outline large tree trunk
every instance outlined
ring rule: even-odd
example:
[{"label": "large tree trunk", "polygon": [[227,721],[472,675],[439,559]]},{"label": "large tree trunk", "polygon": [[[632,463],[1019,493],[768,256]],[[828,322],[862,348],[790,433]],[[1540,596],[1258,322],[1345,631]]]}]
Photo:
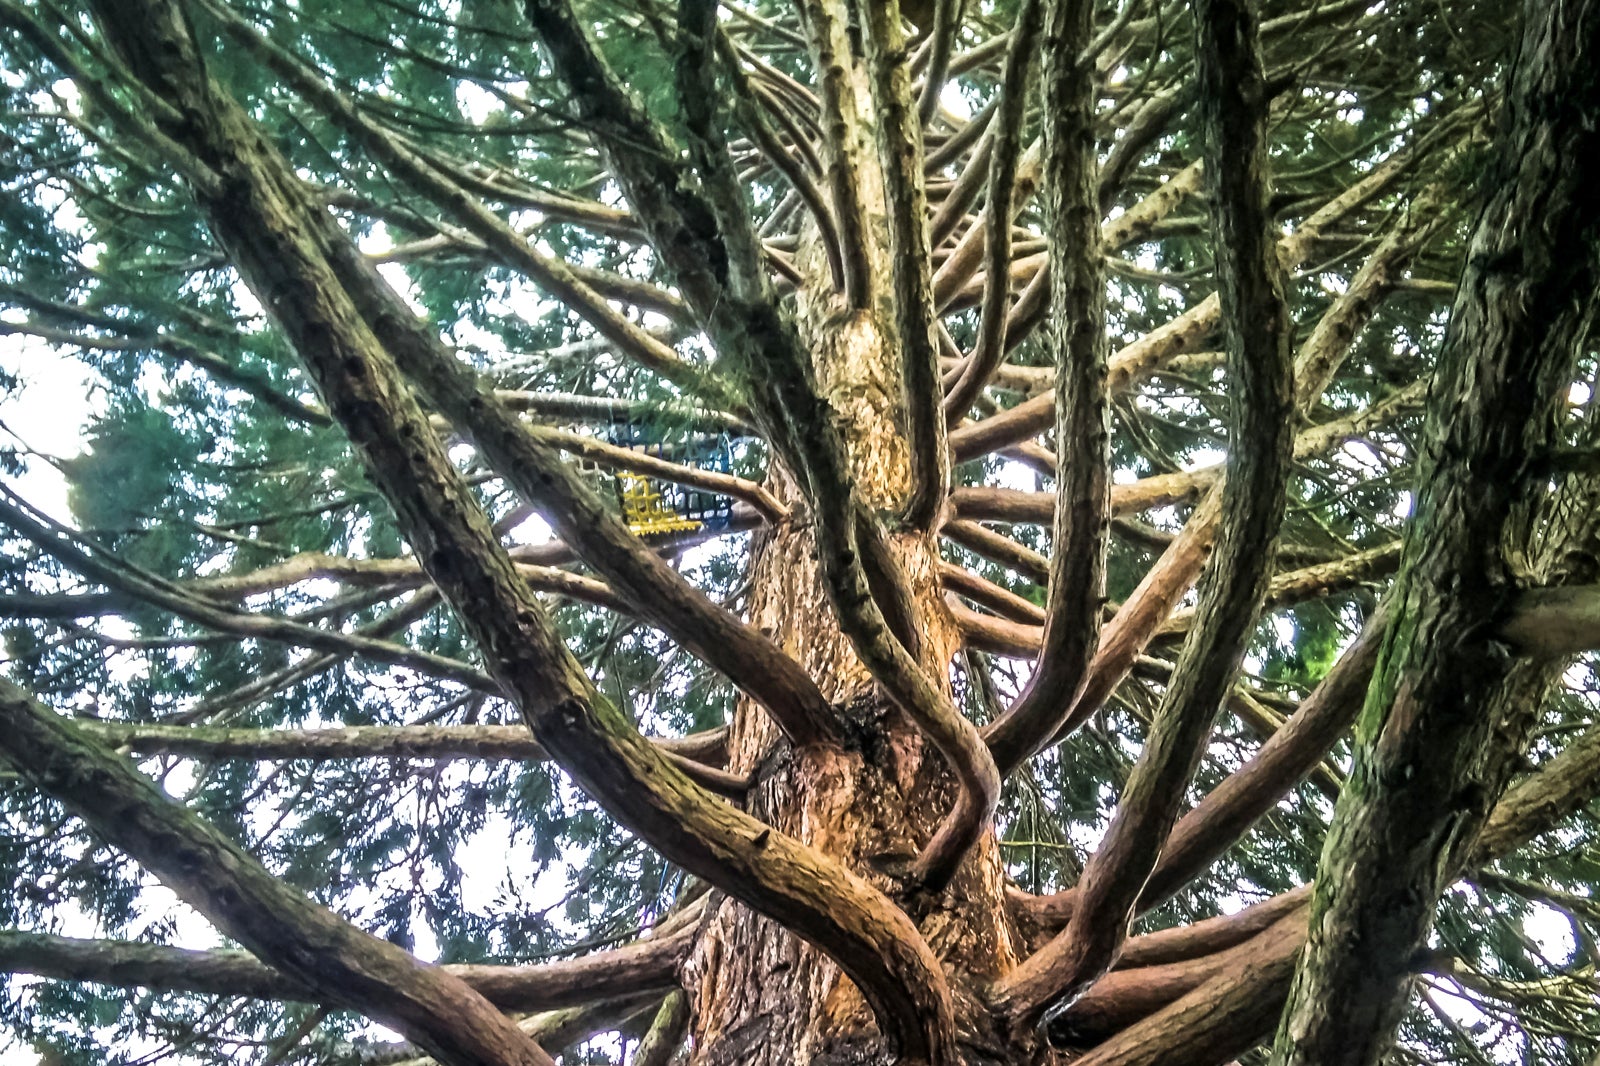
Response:
[{"label": "large tree trunk", "polygon": [[[815,679],[849,724],[848,744],[793,749],[761,709],[741,699],[730,738],[730,770],[757,775],[747,808],[758,818],[847,864],[906,905],[948,970],[956,1003],[961,1055],[969,1063],[1030,1061],[1002,1034],[989,1032],[976,989],[1016,965],[1018,944],[1003,905],[1005,878],[997,841],[991,832],[968,857],[950,887],[933,899],[907,900],[884,870],[919,852],[949,808],[955,789],[943,761],[906,717],[881,696],[841,631],[818,572],[814,539],[803,514],[766,535],[753,561],[751,622],[771,634]],[[694,1013],[692,1062],[709,1066],[874,1063],[890,1059],[861,995],[822,952],[730,899],[715,908],[688,971]],[[835,308],[812,307],[802,316],[824,387],[849,427],[852,464],[863,501],[886,510],[903,502],[910,479],[907,448],[897,420],[898,347],[870,314],[841,312]],[[914,593],[922,656],[945,675],[961,637],[937,586],[937,544],[929,534],[896,534],[890,543]],[[774,486],[789,502],[796,500],[790,485]]]}]

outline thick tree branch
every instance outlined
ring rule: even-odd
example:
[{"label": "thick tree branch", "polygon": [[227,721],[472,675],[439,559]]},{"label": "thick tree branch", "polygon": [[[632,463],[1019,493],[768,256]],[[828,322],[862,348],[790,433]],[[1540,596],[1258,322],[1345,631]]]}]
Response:
[{"label": "thick tree branch", "polygon": [[[991,159],[987,186],[989,191],[981,226],[984,237],[986,276],[981,306],[978,338],[970,355],[963,361],[959,377],[944,400],[945,418],[950,425],[963,417],[1004,360],[1011,291],[1012,231],[1022,122],[1026,111],[1029,76],[1044,14],[1044,0],[1025,0],[1019,11],[1011,45],[1007,51],[996,113],[992,121]],[[1088,248],[1073,249],[1072,254],[1089,258],[1093,253]],[[1067,234],[1064,226],[1057,236],[1058,245]]]},{"label": "thick tree branch", "polygon": [[[1286,915],[1268,925],[1264,931],[1231,947],[1225,946],[1184,960],[1111,971],[1072,1005],[1053,1016],[1048,1024],[1048,1038],[1055,1047],[1092,1047],[1158,1011],[1205,984],[1244,969],[1299,938],[1303,940],[1309,890],[1298,890],[1273,899],[1272,904],[1289,903]],[[1263,905],[1255,910],[1276,914],[1281,907]],[[1257,923],[1239,922],[1230,932],[1242,931]],[[1211,921],[1232,922],[1239,915]],[[1242,914],[1255,918],[1249,910]]]},{"label": "thick tree branch", "polygon": [[[1297,783],[1313,770],[1354,721],[1376,662],[1385,626],[1380,616],[1371,621],[1356,642],[1340,658],[1331,671],[1279,729],[1269,737],[1253,757],[1210,792],[1174,826],[1161,847],[1159,859],[1139,895],[1136,910],[1143,911],[1160,904],[1197,876],[1239,839]],[[1079,892],[1076,887],[1034,903],[1036,919],[1046,924],[1065,921],[1076,908]]]},{"label": "thick tree branch", "polygon": [[1498,802],[1466,857],[1464,868],[1472,870],[1511,853],[1538,835],[1560,824],[1600,794],[1600,728],[1592,727],[1526,777],[1510,787]]},{"label": "thick tree branch", "polygon": [[876,286],[867,243],[867,217],[862,198],[860,156],[863,124],[856,105],[853,48],[848,27],[849,14],[838,0],[802,0],[799,6],[808,37],[820,105],[823,156],[832,209],[841,241],[846,305],[862,312],[872,307]]},{"label": "thick tree branch", "polygon": [[[927,530],[937,525],[949,489],[950,471],[938,360],[937,318],[931,286],[931,258],[924,181],[922,127],[927,118],[918,116],[912,92],[909,66],[897,2],[863,4],[864,40],[876,120],[874,126],[887,210],[892,285],[893,333],[898,339],[912,486],[901,518],[913,530]],[[939,39],[940,30],[953,37],[949,16],[963,0],[939,0],[934,43],[936,61],[941,47],[947,59],[950,41]],[[923,102],[931,115],[928,97]]]},{"label": "thick tree branch", "polygon": [[[1214,1066],[1269,1038],[1287,999],[1297,957],[1304,946],[1306,926],[1296,923],[1274,925],[1275,936],[1258,941],[1258,950],[1236,970],[1212,979],[1192,992],[1105,1041],[1074,1062],[1122,1066]],[[1511,789],[1490,814],[1469,860],[1472,866],[1494,861],[1538,834],[1552,829],[1600,790],[1600,730],[1592,730]],[[1460,868],[1447,870],[1446,877],[1459,875]]]},{"label": "thick tree branch", "polygon": [[277,879],[222,833],[165,796],[125,761],[90,741],[19,688],[0,679],[0,754],[21,776],[69,808],[109,842],[132,856],[182,899],[265,962],[326,1000],[351,1007],[396,1027],[445,1062],[469,1066],[551,1066],[552,1060],[500,1012],[456,976],[420,962],[401,948],[363,932]]}]

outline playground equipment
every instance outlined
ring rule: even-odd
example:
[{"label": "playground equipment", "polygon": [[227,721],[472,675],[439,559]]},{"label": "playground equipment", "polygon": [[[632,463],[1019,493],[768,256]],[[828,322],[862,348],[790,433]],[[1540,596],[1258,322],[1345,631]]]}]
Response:
[{"label": "playground equipment", "polygon": [[[643,536],[685,532],[718,531],[727,527],[733,504],[729,497],[709,490],[680,484],[636,472],[619,470],[612,475],[623,519],[634,533]],[[714,435],[685,430],[674,439],[659,426],[630,421],[617,424],[609,435],[613,444],[674,463],[723,474],[730,473],[732,454],[731,440],[725,432]]]}]

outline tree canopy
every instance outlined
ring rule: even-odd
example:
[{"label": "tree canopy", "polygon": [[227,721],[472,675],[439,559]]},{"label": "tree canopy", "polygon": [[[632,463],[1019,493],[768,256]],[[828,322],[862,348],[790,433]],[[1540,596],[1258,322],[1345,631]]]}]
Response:
[{"label": "tree canopy", "polygon": [[1593,2],[1443,5],[1412,0],[886,0],[468,1],[0,0],[0,425],[45,381],[81,381],[92,411],[78,455],[41,455],[19,430],[0,441],[0,884],[1,1055],[48,1062],[847,1063],[1592,1063],[1600,1052],[1600,811],[1600,451],[1593,307],[1600,282],[1600,201],[1585,185],[1600,156],[1600,10]]}]

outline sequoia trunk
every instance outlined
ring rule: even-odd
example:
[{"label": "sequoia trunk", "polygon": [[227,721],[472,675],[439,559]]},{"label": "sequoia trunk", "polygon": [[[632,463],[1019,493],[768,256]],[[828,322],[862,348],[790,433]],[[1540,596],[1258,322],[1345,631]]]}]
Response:
[{"label": "sequoia trunk", "polygon": [[[955,790],[943,761],[905,716],[882,697],[841,632],[819,575],[813,538],[805,514],[766,534],[753,562],[750,622],[770,633],[815,678],[848,726],[845,745],[794,749],[758,707],[741,700],[730,737],[730,769],[757,777],[748,802],[752,814],[867,876],[906,907],[947,969],[954,992],[963,1057],[969,1062],[1022,1062],[1000,1034],[990,1033],[976,992],[980,985],[1016,965],[1016,945],[1004,910],[1004,873],[997,840],[990,833],[968,857],[949,889],[932,900],[907,900],[884,868],[919,851],[950,806]],[[761,1066],[889,1062],[889,1057],[862,997],[820,950],[731,900],[714,909],[688,970],[693,1009],[693,1062],[705,1066]],[[847,428],[858,489],[869,506],[887,510],[903,502],[910,481],[907,448],[896,419],[898,347],[868,312],[840,312],[836,307],[803,312],[823,386]],[[913,588],[924,661],[937,663],[944,678],[961,639],[938,588],[936,540],[928,534],[896,534],[891,545]],[[781,482],[773,487],[791,503],[797,495]]]}]

